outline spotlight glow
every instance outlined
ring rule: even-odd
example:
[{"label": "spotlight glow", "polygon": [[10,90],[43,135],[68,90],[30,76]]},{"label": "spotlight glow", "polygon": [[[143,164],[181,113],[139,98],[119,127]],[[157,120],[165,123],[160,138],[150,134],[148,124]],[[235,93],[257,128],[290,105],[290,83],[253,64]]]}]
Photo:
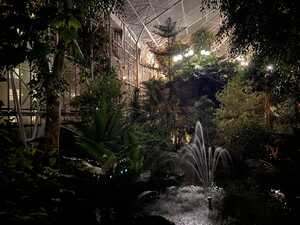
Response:
[{"label": "spotlight glow", "polygon": [[190,57],[194,55],[194,51],[191,49],[187,52],[186,52],[184,56],[186,57]]},{"label": "spotlight glow", "polygon": [[249,66],[249,62],[247,61],[241,61],[240,64],[241,66],[245,67]]},{"label": "spotlight glow", "polygon": [[266,66],[266,70],[269,72],[272,72],[274,70],[274,66],[271,64]]},{"label": "spotlight glow", "polygon": [[204,56],[208,56],[212,53],[211,52],[206,50],[202,50],[201,49],[200,54]]},{"label": "spotlight glow", "polygon": [[180,53],[179,55],[177,55],[173,57],[173,61],[176,62],[180,61],[184,58],[183,57]]},{"label": "spotlight glow", "polygon": [[240,55],[236,57],[235,60],[235,61],[239,62],[239,63],[241,67],[245,67],[249,66],[249,62],[245,56],[241,55]]},{"label": "spotlight glow", "polygon": [[243,56],[238,56],[236,59],[237,61],[242,62],[245,60]]}]

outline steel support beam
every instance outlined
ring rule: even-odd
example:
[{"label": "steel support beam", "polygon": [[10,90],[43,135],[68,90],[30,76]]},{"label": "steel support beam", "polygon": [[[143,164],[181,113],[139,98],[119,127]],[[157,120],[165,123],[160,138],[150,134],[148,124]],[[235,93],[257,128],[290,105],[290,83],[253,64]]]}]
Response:
[{"label": "steel support beam", "polygon": [[187,27],[187,21],[185,9],[184,4],[184,0],[182,0],[181,4],[183,16],[184,23],[185,29],[187,36],[189,33],[189,27]]},{"label": "steel support beam", "polygon": [[141,23],[148,34],[153,42],[154,42],[156,46],[158,46],[158,42],[155,39],[153,35],[147,26],[143,21],[139,14],[138,13],[133,5],[130,0],[127,0],[128,3],[132,9],[135,14],[136,14],[137,18],[139,21]]},{"label": "steel support beam", "polygon": [[139,88],[139,70],[140,58],[140,54],[139,50],[138,45],[139,40],[143,33],[145,29],[144,30],[144,26],[143,28],[138,36],[138,38],[136,44],[136,87]]},{"label": "steel support beam", "polygon": [[[215,13],[217,11],[214,10],[209,11],[207,14],[206,14],[200,17],[194,21],[190,23],[187,27],[189,28],[201,20],[206,17],[207,19],[209,15],[210,17],[210,15]],[[209,21],[206,20],[205,22],[200,25],[202,25],[209,22]]]},{"label": "steel support beam", "polygon": [[156,16],[146,23],[146,25],[150,24],[151,23],[158,18],[164,14],[171,9],[177,5],[184,0],[179,0],[173,4],[169,7],[164,10]]},{"label": "steel support beam", "polygon": [[155,17],[154,17],[158,25],[160,25],[161,24],[157,16],[157,13],[151,2],[151,0],[147,0],[149,5],[150,5],[150,7],[153,12]]}]

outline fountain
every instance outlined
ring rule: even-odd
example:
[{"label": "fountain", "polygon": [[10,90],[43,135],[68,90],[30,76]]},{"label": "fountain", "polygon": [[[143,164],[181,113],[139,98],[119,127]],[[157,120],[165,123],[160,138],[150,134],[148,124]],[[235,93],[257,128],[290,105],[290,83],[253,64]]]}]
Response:
[{"label": "fountain", "polygon": [[153,204],[150,205],[145,209],[149,214],[162,216],[173,222],[177,225],[213,225],[220,224],[220,216],[219,212],[222,207],[222,203],[224,195],[224,190],[214,185],[214,177],[219,163],[222,162],[224,168],[229,169],[232,161],[228,151],[219,147],[215,148],[206,148],[203,130],[201,123],[197,121],[194,138],[191,143],[183,147],[180,155],[179,160],[184,169],[186,175],[193,176],[196,186],[192,185],[179,187],[171,187],[164,193],[160,195],[158,200]]},{"label": "fountain", "polygon": [[220,162],[221,162],[224,169],[229,170],[231,165],[231,157],[229,153],[226,149],[219,147],[214,148],[210,147],[207,148],[205,144],[203,128],[199,121],[196,123],[195,134],[192,142],[183,147],[182,151],[181,164],[182,164],[186,174],[192,175],[197,184],[202,185],[206,189],[212,186],[215,178],[215,173]]}]

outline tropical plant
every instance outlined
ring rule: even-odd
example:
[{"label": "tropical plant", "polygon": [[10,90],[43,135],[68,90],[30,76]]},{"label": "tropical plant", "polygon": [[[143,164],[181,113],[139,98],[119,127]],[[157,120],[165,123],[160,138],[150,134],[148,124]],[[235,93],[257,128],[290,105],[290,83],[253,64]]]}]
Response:
[{"label": "tropical plant", "polygon": [[84,124],[91,124],[94,120],[95,113],[101,106],[101,102],[105,102],[111,110],[119,111],[122,109],[123,105],[121,101],[121,94],[122,96],[121,87],[121,81],[117,80],[116,73],[111,70],[100,73],[102,74],[95,73],[96,77],[92,82],[87,82],[82,84],[82,89],[84,90],[81,95],[74,98],[71,103],[72,106],[79,109],[81,118],[81,122]]},{"label": "tropical plant", "polygon": [[261,190],[261,189],[253,179],[248,178],[243,180],[239,179],[238,181],[233,182],[225,189],[226,193],[225,197],[223,201],[223,206],[222,215],[224,219],[224,224],[231,225],[236,225],[243,224],[248,225],[257,224],[268,225],[270,224],[279,225],[283,223],[290,224],[297,224],[294,222],[295,218],[288,213],[288,209],[286,201],[283,194],[276,190],[276,192],[279,192],[278,196],[282,197],[284,198],[277,198],[270,191],[266,192]]},{"label": "tropical plant", "polygon": [[195,52],[195,53],[200,54],[201,52],[201,50],[210,50],[214,41],[215,41],[214,38],[215,40],[214,34],[206,30],[202,29],[198,30],[200,31],[195,32],[192,36],[192,40],[191,40],[193,48]]},{"label": "tropical plant", "polygon": [[[151,43],[150,48],[150,49],[157,57],[161,63],[161,65],[163,69],[163,72],[165,69],[169,80],[173,80],[172,67],[172,56],[179,50],[177,49],[182,49],[183,44],[177,43],[176,42],[176,37],[181,31],[181,29],[177,28],[177,24],[176,21],[172,21],[172,20],[169,16],[165,22],[166,23],[159,25],[155,26],[154,25],[155,31],[153,32],[162,38],[164,42],[162,47],[158,47],[156,43]],[[167,61],[167,63],[164,62]]]},{"label": "tropical plant", "polygon": [[173,144],[178,143],[178,131],[177,126],[178,118],[179,112],[180,114],[179,100],[174,90],[172,83],[166,83],[161,80],[149,80],[151,81],[145,82],[145,86],[147,91],[147,96],[145,100],[144,107],[144,111],[149,114],[146,119],[151,122],[154,127],[159,127],[159,131],[164,131],[164,136],[168,141],[172,140]]},{"label": "tropical plant", "polygon": [[[294,1],[277,0],[271,7],[269,2],[256,0],[250,2],[246,0],[236,1],[237,0],[221,1],[215,1],[205,0],[206,3],[212,5],[217,5],[224,16],[224,20],[220,32],[222,34],[229,34],[232,45],[232,50],[251,50],[263,57],[260,58],[268,57],[270,60],[283,61],[291,65],[297,65],[299,56],[299,43],[295,40],[299,39],[299,22],[297,14],[299,7]],[[271,25],[277,23],[276,27]],[[291,26],[286,26],[286,24],[291,24]]]},{"label": "tropical plant", "polygon": [[98,162],[102,169],[105,171],[115,172],[116,168],[121,169],[117,166],[125,167],[126,171],[138,172],[142,166],[142,158],[138,144],[132,127],[123,121],[121,112],[113,109],[109,108],[109,104],[102,100],[99,107],[96,111],[95,115],[95,119],[93,123],[79,129],[77,137],[77,142],[81,149]]},{"label": "tropical plant", "polygon": [[3,29],[3,35],[1,37],[1,47],[0,54],[5,60],[1,61],[0,67],[10,69],[21,63],[28,61],[32,63],[35,71],[35,75],[30,84],[32,90],[33,97],[37,97],[45,102],[47,114],[46,112],[45,145],[45,149],[51,151],[58,151],[59,145],[60,123],[60,95],[65,89],[65,83],[63,77],[63,68],[66,55],[72,52],[80,52],[82,57],[84,57],[78,43],[78,32],[81,28],[83,21],[91,20],[88,9],[92,8],[96,11],[94,6],[97,6],[97,12],[110,12],[115,6],[119,7],[121,1],[96,1],[92,0],[86,1],[75,1],[71,0],[57,1],[30,1],[3,1],[1,4],[1,18],[0,22]]},{"label": "tropical plant", "polygon": [[170,160],[174,157],[175,146],[171,136],[171,115],[176,112],[171,112],[171,107],[168,100],[169,98],[169,94],[168,87],[166,87],[166,82],[162,80],[153,80],[146,81],[144,84],[146,88],[146,94],[142,104],[138,107],[134,108],[132,113],[135,117],[131,117],[134,128],[136,130],[141,149],[144,159],[144,168],[151,171],[151,173],[155,178],[162,177],[174,172],[174,160]]},{"label": "tropical plant", "polygon": [[153,176],[160,174],[159,176],[174,172],[174,156],[176,155],[174,151],[174,145],[171,141],[167,133],[166,129],[158,124],[152,123],[151,119],[150,121],[144,121],[135,124],[135,130],[137,131],[137,135],[139,142],[144,161],[144,169],[152,171],[151,172]]},{"label": "tropical plant", "polygon": [[140,90],[139,88],[135,88],[133,94],[132,98],[130,102],[130,118],[132,122],[139,121],[139,118],[140,120],[142,114],[141,110],[142,110],[140,94]]},{"label": "tropical plant", "polygon": [[146,82],[144,82],[144,83],[146,90],[146,95],[145,104],[144,106],[145,110],[149,112],[150,114],[150,116],[154,116],[160,109],[159,107],[161,103],[162,103],[167,100],[168,96],[167,95],[168,93],[163,92],[163,90],[165,86],[165,82],[161,79],[152,79]]},{"label": "tropical plant", "polygon": [[[256,62],[256,66],[262,68],[262,72],[265,73],[266,65],[271,64],[280,72],[276,75],[279,85],[273,86],[273,90],[278,91],[278,87],[282,87],[288,84],[288,88],[282,88],[289,93],[290,97],[293,97],[295,106],[299,104],[300,89],[299,50],[299,44],[298,40],[300,36],[299,27],[300,29],[298,16],[299,6],[293,1],[278,0],[271,5],[268,1],[262,1],[258,0],[250,1],[244,0],[238,1],[234,0],[224,1],[217,1],[205,0],[204,2],[211,6],[217,6],[224,17],[224,19],[218,36],[229,36],[233,52],[237,53],[249,51],[253,53]],[[297,106],[294,118],[296,127],[299,127],[300,121],[300,110]],[[272,26],[276,23],[276,27]]]},{"label": "tropical plant", "polygon": [[210,145],[215,138],[216,134],[215,113],[216,109],[216,104],[210,99],[206,96],[201,96],[194,104],[192,108],[191,106],[191,111],[189,116],[187,116],[186,126],[189,128],[194,128],[195,124],[200,120],[202,121],[202,125],[206,128],[205,137],[205,138]]},{"label": "tropical plant", "polygon": [[292,98],[288,98],[283,101],[281,101],[276,104],[272,107],[273,119],[274,129],[276,132],[283,133],[292,133],[292,128],[296,128],[297,126],[297,120],[295,117],[296,110],[294,106],[294,102]]},{"label": "tropical plant", "polygon": [[249,82],[244,80],[238,75],[230,80],[225,89],[218,93],[217,96],[218,101],[221,103],[221,107],[216,111],[216,120],[218,139],[219,143],[230,149],[242,148],[245,146],[238,146],[231,144],[239,137],[239,133],[242,129],[242,127],[251,127],[251,130],[256,130],[256,127],[260,130],[265,126],[264,113],[264,94],[260,92],[254,91]]},{"label": "tropical plant", "polygon": [[173,54],[182,54],[189,49],[193,51],[193,54],[183,58],[183,59],[173,65],[173,71],[176,76],[184,76],[193,72],[194,71],[210,65],[216,65],[219,60],[215,53],[211,51],[212,46],[215,40],[214,35],[210,32],[201,28],[200,30],[194,33],[191,38],[189,45],[183,44],[183,49],[178,49],[179,51]]}]

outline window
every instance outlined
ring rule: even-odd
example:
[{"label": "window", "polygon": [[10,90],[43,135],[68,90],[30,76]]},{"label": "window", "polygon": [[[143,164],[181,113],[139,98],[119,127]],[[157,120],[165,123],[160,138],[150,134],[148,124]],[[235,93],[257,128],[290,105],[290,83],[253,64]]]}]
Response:
[{"label": "window", "polygon": [[112,35],[112,52],[115,57],[119,59],[120,57],[120,47],[122,44],[122,29],[117,28],[113,28]]}]

